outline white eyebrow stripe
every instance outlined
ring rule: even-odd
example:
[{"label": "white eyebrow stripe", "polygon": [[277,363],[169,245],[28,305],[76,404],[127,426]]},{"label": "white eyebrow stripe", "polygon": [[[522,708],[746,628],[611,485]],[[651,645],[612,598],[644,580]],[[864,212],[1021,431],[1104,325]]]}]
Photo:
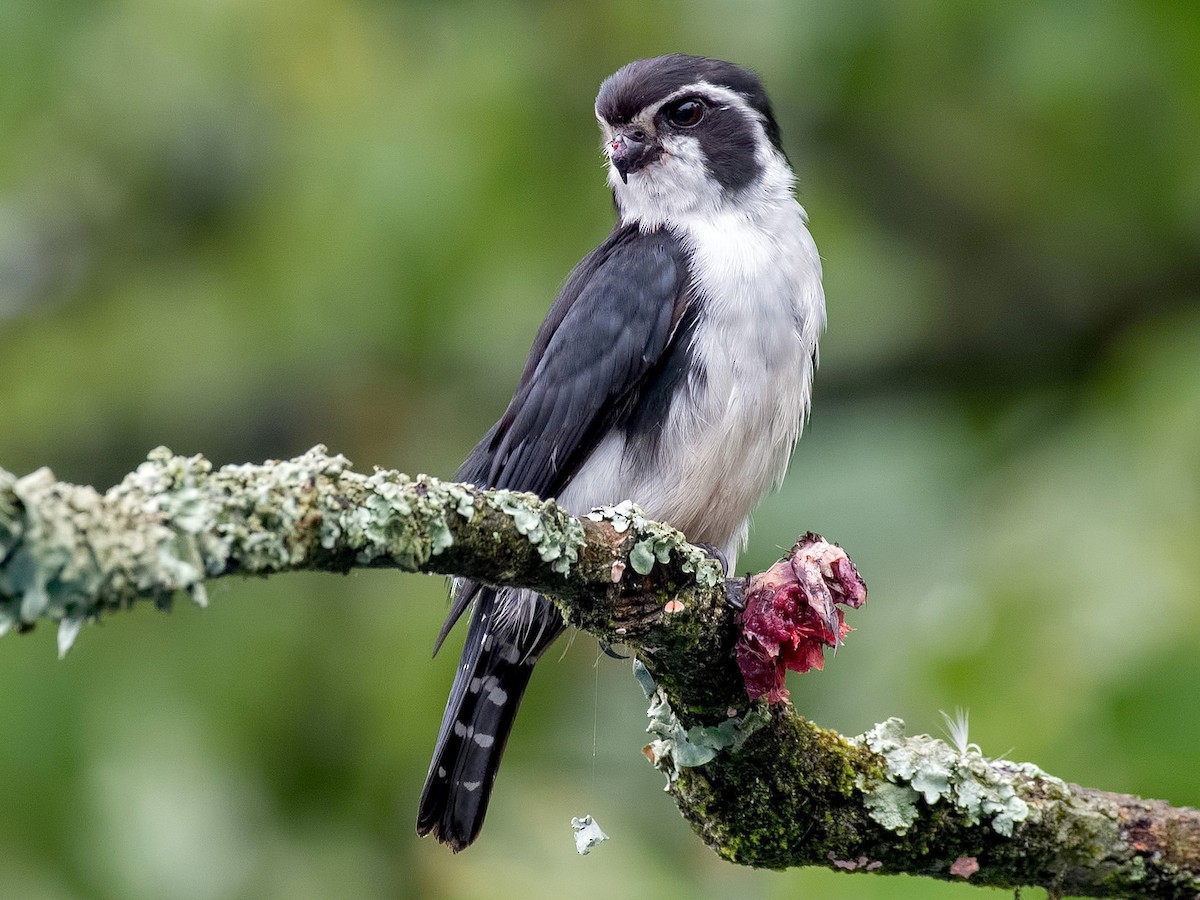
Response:
[{"label": "white eyebrow stripe", "polygon": [[[685,96],[698,95],[707,100],[723,104],[721,108],[735,107],[752,115],[756,121],[765,122],[765,118],[747,102],[744,96],[733,90],[705,81],[699,81],[680,87],[659,101],[639,111],[634,118],[652,121],[664,106]],[[602,128],[610,127],[601,115],[598,108],[594,108],[595,115]]]},{"label": "white eyebrow stripe", "polygon": [[700,81],[680,88],[670,94],[652,108],[655,114],[665,105],[676,100],[689,95],[699,95],[709,100],[713,100],[728,106],[735,106],[745,111],[754,113],[757,118],[762,118],[746,100],[744,96],[733,90],[704,81]]}]

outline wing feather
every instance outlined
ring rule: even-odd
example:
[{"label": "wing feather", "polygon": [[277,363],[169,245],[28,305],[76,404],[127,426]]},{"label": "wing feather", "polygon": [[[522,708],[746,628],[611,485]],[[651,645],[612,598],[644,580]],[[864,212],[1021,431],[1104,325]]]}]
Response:
[{"label": "wing feather", "polygon": [[[667,230],[643,233],[635,226],[621,226],[575,268],[539,330],[513,398],[501,419],[493,426],[460,467],[456,478],[481,486],[534,492],[544,498],[558,495],[609,430],[627,425],[646,389],[654,390],[655,375],[677,341],[689,307],[687,256],[677,238]],[[478,592],[481,585],[459,579],[449,614],[436,643],[435,651]]]},{"label": "wing feather", "polygon": [[609,429],[622,426],[647,376],[668,349],[677,326],[686,309],[687,260],[683,248],[669,231],[642,233],[632,226],[619,228],[579,266],[568,281],[539,332],[517,390],[503,417],[476,447],[459,470],[458,477],[486,486],[531,491],[547,497],[559,493]]}]

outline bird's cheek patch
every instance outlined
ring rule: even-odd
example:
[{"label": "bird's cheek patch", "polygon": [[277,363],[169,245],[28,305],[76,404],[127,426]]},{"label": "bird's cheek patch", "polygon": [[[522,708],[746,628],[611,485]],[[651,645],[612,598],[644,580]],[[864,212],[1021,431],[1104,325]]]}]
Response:
[{"label": "bird's cheek patch", "polygon": [[788,669],[802,673],[824,667],[824,647],[836,647],[850,630],[837,604],[858,608],[866,601],[866,585],[844,550],[812,532],[802,537],[785,558],[760,575],[753,576],[745,595],[745,606],[739,617],[742,631],[736,646],[737,659],[749,698],[766,697],[770,703],[786,699],[785,676]]}]

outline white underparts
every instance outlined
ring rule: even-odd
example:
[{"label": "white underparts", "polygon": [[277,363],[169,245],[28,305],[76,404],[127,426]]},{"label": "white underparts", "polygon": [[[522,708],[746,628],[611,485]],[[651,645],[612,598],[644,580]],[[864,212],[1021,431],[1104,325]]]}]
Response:
[{"label": "white underparts", "polygon": [[[651,517],[679,527],[691,541],[715,545],[733,567],[745,541],[750,513],[764,494],[779,484],[808,412],[818,339],[826,324],[820,260],[806,225],[806,214],[794,198],[792,169],[759,127],[756,155],[761,177],[737,192],[727,192],[709,171],[698,140],[687,135],[664,135],[662,158],[633,173],[625,184],[610,165],[609,177],[624,224],[635,223],[646,232],[666,228],[678,237],[689,254],[693,293],[701,315],[692,334],[692,371],[670,406],[653,460],[633,463],[622,432],[607,434],[559,496],[562,506],[577,514],[632,498]],[[761,116],[735,92],[704,83],[686,86],[662,102],[696,91],[725,104],[741,106],[746,115],[761,123]],[[534,611],[531,596],[501,609],[497,629],[531,628]],[[652,120],[656,105],[634,121]]]},{"label": "white underparts", "polygon": [[[826,324],[820,260],[806,225],[806,215],[793,196],[794,173],[760,128],[756,156],[762,176],[742,190],[728,194],[708,170],[698,140],[684,136],[664,137],[665,156],[630,176],[627,184],[609,172],[623,221],[649,231],[666,228],[678,236],[688,251],[701,316],[693,335],[693,371],[683,392],[674,399],[662,432],[653,467],[631,467],[623,433],[606,436],[562,494],[559,500],[574,513],[632,498],[652,517],[677,525],[690,539],[719,547],[732,565],[745,539],[749,514],[764,494],[780,482],[809,407],[817,341]],[[746,116],[759,117],[737,93],[703,84],[680,89],[672,97],[697,91],[743,107]]]}]

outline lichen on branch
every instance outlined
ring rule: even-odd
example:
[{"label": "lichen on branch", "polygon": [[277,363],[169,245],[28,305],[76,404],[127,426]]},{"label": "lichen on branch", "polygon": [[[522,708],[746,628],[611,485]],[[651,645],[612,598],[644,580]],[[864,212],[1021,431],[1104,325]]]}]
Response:
[{"label": "lichen on branch", "polygon": [[[740,864],[777,868],[810,864],[863,872],[909,873],[992,886],[1040,885],[1059,895],[1194,898],[1200,890],[1200,812],[1068,784],[1029,765],[988,760],[963,738],[953,745],[906,732],[894,718],[850,739],[803,720],[783,695],[782,670],[815,667],[821,645],[840,641],[845,625],[835,603],[861,605],[861,582],[845,554],[816,535],[807,536],[780,565],[749,583],[722,582],[718,564],[669,525],[650,521],[627,502],[577,519],[548,499],[382,470],[357,474],[346,459],[318,447],[292,460],[215,468],[202,457],[180,457],[162,448],[107,493],[58,481],[45,469],[19,478],[0,469],[0,631],[26,630],[43,618],[59,623],[59,652],[65,652],[85,622],[146,599],[166,608],[180,590],[203,604],[205,581],[234,574],[266,575],[302,569],[342,572],[363,565],[453,575],[539,591],[555,600],[569,623],[634,650],[651,703],[649,758],[668,775],[667,788],[697,832],[722,856]],[[745,638],[762,678],[748,680],[739,664],[739,639]]]},{"label": "lichen on branch", "polygon": [[319,446],[294,459],[214,468],[203,456],[180,457],[161,447],[108,492],[60,481],[45,467],[20,478],[0,469],[0,632],[29,629],[41,618],[60,624],[60,652],[65,652],[85,622],[147,599],[166,609],[181,591],[203,606],[206,580],[237,574],[262,576],[303,569],[343,572],[355,567],[384,567],[467,576],[486,582],[532,588],[559,597],[640,594],[647,584],[692,584],[716,592],[720,568],[669,526],[646,520],[631,503],[580,519],[531,494],[502,490],[488,491],[423,475],[414,477],[381,468],[368,475],[353,471],[348,460]]}]

